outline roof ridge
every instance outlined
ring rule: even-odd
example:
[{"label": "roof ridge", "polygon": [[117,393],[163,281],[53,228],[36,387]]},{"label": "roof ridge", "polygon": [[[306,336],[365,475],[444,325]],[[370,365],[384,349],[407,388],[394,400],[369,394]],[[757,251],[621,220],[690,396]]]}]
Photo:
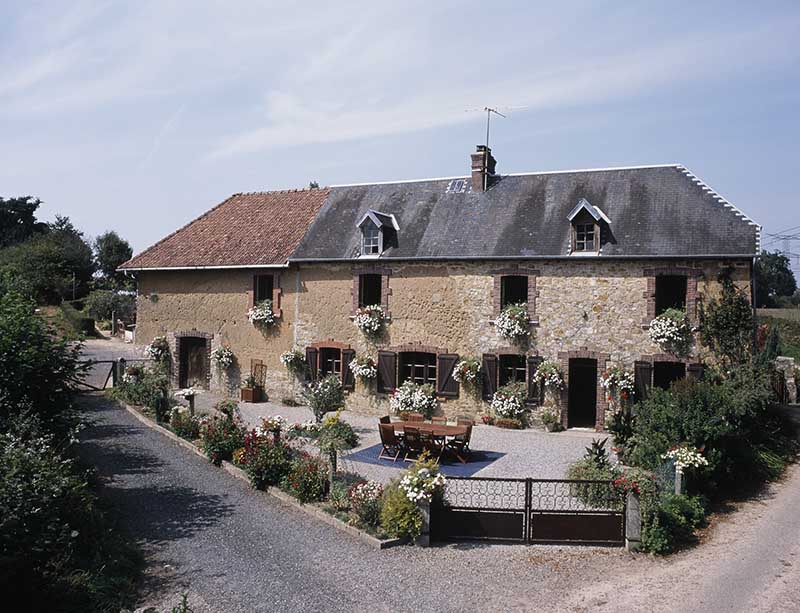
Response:
[{"label": "roof ridge", "polygon": [[294,193],[305,192],[320,191],[329,189],[329,186],[323,186],[316,188],[291,188],[276,190],[257,191],[247,192],[238,192],[234,194],[234,196],[243,195],[264,195],[286,193]]}]

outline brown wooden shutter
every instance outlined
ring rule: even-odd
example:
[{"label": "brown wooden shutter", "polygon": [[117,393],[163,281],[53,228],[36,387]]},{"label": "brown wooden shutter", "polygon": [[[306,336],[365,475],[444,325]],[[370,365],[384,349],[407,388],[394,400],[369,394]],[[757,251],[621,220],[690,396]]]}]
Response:
[{"label": "brown wooden shutter", "polygon": [[355,388],[355,377],[350,367],[350,363],[355,357],[355,351],[351,349],[343,349],[341,352],[342,360],[342,364],[341,368],[342,372],[342,386],[345,391],[353,391]]},{"label": "brown wooden shutter", "polygon": [[482,357],[482,369],[483,391],[482,396],[484,400],[491,400],[497,388],[497,375],[498,359],[496,355],[492,354],[484,354]]},{"label": "brown wooden shutter", "polygon": [[317,376],[318,349],[313,347],[307,347],[306,351],[307,379],[311,381],[316,380]]},{"label": "brown wooden shutter", "polygon": [[534,380],[534,376],[539,366],[544,359],[540,356],[529,356],[527,359],[527,384],[528,402],[537,405],[543,403],[543,390]]},{"label": "brown wooden shutter", "polygon": [[274,317],[281,317],[282,315],[281,303],[282,291],[280,283],[281,279],[281,275],[276,273],[273,277],[272,302]]},{"label": "brown wooden shutter", "polygon": [[381,393],[388,393],[394,391],[397,386],[397,355],[395,352],[383,351],[378,351],[378,372],[377,391]]},{"label": "brown wooden shutter", "polygon": [[459,395],[459,384],[453,377],[453,372],[455,367],[459,360],[458,354],[437,354],[437,394],[443,397],[452,398],[457,398]]},{"label": "brown wooden shutter", "polygon": [[635,399],[637,403],[647,399],[652,383],[652,374],[653,368],[652,363],[644,361],[636,361],[634,365],[635,385]]},{"label": "brown wooden shutter", "polygon": [[700,380],[704,379],[704,365],[701,363],[692,363],[687,366],[687,375],[692,378]]}]

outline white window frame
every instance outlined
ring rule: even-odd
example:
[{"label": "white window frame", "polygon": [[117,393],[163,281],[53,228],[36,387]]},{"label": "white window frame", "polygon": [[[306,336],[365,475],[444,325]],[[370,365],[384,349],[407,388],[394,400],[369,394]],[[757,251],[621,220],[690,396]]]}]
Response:
[{"label": "white window frame", "polygon": [[[383,235],[382,231],[372,220],[368,220],[362,227],[362,237],[361,254],[365,256],[379,256],[383,250]],[[375,235],[368,236],[370,226],[375,231]]]}]

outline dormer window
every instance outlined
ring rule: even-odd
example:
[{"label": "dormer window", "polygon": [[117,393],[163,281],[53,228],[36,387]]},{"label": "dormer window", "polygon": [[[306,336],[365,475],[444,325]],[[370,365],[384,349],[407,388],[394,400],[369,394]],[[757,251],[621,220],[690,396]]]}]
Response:
[{"label": "dormer window", "polygon": [[372,221],[365,223],[362,227],[362,248],[361,253],[364,255],[378,255],[382,252],[381,245],[381,231]]},{"label": "dormer window", "polygon": [[360,253],[361,257],[379,257],[389,248],[397,246],[397,232],[399,228],[395,216],[370,209],[365,213],[355,225],[361,230],[361,244]]},{"label": "dormer window", "polygon": [[571,232],[570,253],[587,255],[599,253],[602,245],[602,226],[610,224],[610,220],[599,207],[594,206],[583,197],[567,216],[572,228]]}]

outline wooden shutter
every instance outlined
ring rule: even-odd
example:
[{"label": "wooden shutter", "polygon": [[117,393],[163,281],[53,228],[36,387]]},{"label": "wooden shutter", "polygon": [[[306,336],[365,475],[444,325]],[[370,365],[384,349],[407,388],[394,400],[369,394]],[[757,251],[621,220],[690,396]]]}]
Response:
[{"label": "wooden shutter", "polygon": [[318,353],[318,349],[313,347],[307,347],[306,350],[307,379],[312,381],[316,380],[317,376]]},{"label": "wooden shutter", "polygon": [[342,361],[341,365],[342,377],[342,386],[345,391],[353,391],[355,388],[355,377],[350,368],[350,363],[355,357],[355,351],[351,349],[343,349],[341,352]]},{"label": "wooden shutter", "polygon": [[498,360],[497,355],[491,354],[483,354],[482,361],[483,399],[486,400],[491,400],[497,388],[497,376]]},{"label": "wooden shutter", "polygon": [[653,368],[652,363],[644,361],[636,361],[634,365],[635,385],[635,399],[637,403],[647,399],[652,383],[652,376]]},{"label": "wooden shutter", "polygon": [[282,291],[280,284],[281,278],[281,274],[274,274],[273,277],[273,287],[272,294],[273,312],[276,317],[281,317],[282,315],[281,303]]},{"label": "wooden shutter", "polygon": [[704,365],[701,363],[692,363],[687,366],[687,375],[692,378],[700,380],[704,379]]},{"label": "wooden shutter", "polygon": [[388,393],[394,391],[397,386],[397,355],[395,352],[383,351],[378,351],[378,372],[377,391],[381,393]]},{"label": "wooden shutter", "polygon": [[457,398],[459,394],[459,384],[453,377],[453,371],[460,357],[456,354],[437,354],[437,385],[436,393],[442,397]]},{"label": "wooden shutter", "polygon": [[527,359],[527,384],[528,402],[537,405],[543,403],[543,390],[534,380],[534,376],[539,366],[544,359],[540,356],[529,356]]}]

